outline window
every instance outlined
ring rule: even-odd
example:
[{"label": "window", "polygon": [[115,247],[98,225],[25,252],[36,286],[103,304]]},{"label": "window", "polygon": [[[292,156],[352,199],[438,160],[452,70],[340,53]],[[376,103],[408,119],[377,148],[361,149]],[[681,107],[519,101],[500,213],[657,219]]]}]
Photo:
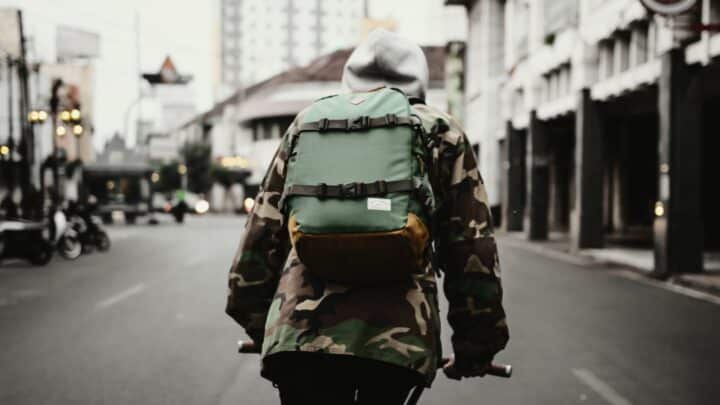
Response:
[{"label": "window", "polygon": [[599,58],[598,75],[600,80],[603,80],[612,77],[614,73],[613,60],[613,55],[614,41],[608,39],[600,42],[599,47]]},{"label": "window", "polygon": [[711,24],[715,24],[720,23],[720,2],[716,1],[710,1],[710,12],[709,21],[707,21]]},{"label": "window", "polygon": [[649,56],[648,36],[649,26],[647,22],[643,22],[635,25],[632,29],[630,65],[634,67],[645,63],[649,60]]},{"label": "window", "polygon": [[560,70],[560,94],[564,96],[570,94],[572,86],[572,75],[571,64],[567,63],[562,66]]},{"label": "window", "polygon": [[544,97],[544,101],[550,101],[565,96],[571,92],[572,85],[571,80],[572,71],[570,63],[566,63],[544,75],[544,82],[543,87]]},{"label": "window", "polygon": [[615,72],[618,73],[623,72],[628,70],[630,65],[630,32],[626,31],[622,31],[617,34],[616,39],[615,52],[614,56],[615,60]]}]

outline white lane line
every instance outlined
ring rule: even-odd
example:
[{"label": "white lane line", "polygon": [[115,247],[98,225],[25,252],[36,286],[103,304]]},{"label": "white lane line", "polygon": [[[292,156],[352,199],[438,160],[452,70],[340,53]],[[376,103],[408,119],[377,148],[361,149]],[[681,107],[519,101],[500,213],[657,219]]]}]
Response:
[{"label": "white lane line", "polygon": [[207,258],[203,256],[199,257],[197,257],[189,260],[184,266],[184,267],[191,268],[197,267],[208,262]]},{"label": "white lane line", "polygon": [[7,306],[15,305],[44,295],[44,292],[38,290],[26,289],[11,291],[7,292],[3,290],[0,290],[0,308]]},{"label": "white lane line", "polygon": [[96,304],[96,308],[98,310],[107,308],[132,296],[137,294],[141,292],[146,288],[145,284],[141,283],[131,287],[112,296]]},{"label": "white lane line", "polygon": [[593,373],[586,369],[572,369],[572,373],[582,382],[598,394],[607,402],[612,405],[631,405],[630,401],[623,397],[609,385],[600,379]]}]

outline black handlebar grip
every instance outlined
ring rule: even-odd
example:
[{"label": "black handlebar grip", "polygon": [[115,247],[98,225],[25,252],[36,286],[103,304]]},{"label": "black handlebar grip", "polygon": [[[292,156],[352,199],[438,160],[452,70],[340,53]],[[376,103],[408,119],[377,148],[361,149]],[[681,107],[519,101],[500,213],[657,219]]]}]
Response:
[{"label": "black handlebar grip", "polygon": [[498,377],[505,378],[511,378],[513,369],[512,365],[496,364],[492,364],[488,370],[487,374]]},{"label": "black handlebar grip", "polygon": [[[497,377],[506,378],[510,378],[512,375],[513,369],[511,365],[497,364],[491,364],[485,371],[485,375],[489,375]],[[451,367],[443,368],[444,373],[448,378],[453,379],[460,380],[462,377],[455,368],[453,364],[449,366]],[[446,358],[442,358],[442,364],[445,365],[454,362],[454,359]]]},{"label": "black handlebar grip", "polygon": [[245,341],[241,340],[239,341],[238,342],[238,352],[241,353],[259,354],[261,352],[261,348],[253,341]]}]

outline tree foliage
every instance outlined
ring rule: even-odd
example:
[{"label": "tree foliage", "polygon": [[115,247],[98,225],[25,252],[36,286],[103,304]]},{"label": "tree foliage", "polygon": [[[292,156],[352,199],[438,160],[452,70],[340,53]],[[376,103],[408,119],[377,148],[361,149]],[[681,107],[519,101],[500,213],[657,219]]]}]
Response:
[{"label": "tree foliage", "polygon": [[203,142],[186,143],[180,150],[180,154],[183,158],[187,168],[188,186],[188,190],[194,193],[208,193],[212,184],[210,174],[211,145]]}]

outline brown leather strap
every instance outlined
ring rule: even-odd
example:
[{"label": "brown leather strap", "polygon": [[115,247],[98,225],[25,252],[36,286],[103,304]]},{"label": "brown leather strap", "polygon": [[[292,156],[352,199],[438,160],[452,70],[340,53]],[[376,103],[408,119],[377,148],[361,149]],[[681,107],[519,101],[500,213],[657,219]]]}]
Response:
[{"label": "brown leather strap", "polygon": [[370,183],[350,183],[342,185],[327,185],[323,183],[318,185],[292,185],[287,188],[283,198],[294,196],[309,196],[321,198],[361,198],[369,196],[385,195],[389,193],[407,192],[415,190],[415,182],[410,179],[405,180],[393,181],[388,182],[384,181],[378,181]]}]

